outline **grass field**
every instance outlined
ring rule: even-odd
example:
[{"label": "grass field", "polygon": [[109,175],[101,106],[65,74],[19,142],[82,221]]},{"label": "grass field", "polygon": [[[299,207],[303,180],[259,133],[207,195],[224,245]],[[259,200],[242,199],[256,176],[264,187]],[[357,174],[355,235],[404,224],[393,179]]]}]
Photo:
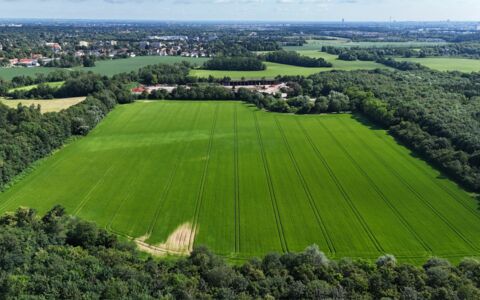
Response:
[{"label": "grass field", "polygon": [[270,251],[298,251],[315,242],[331,257],[352,257],[375,258],[384,253],[392,253],[404,261],[421,261],[432,254],[456,260],[466,256],[478,256],[480,248],[480,215],[477,203],[467,194],[422,161],[412,157],[408,150],[398,145],[385,131],[369,128],[350,115],[301,116],[267,113],[237,102],[162,102],[139,102],[116,108],[88,137],[75,141],[45,160],[21,181],[0,195],[0,212],[10,211],[19,206],[29,206],[44,212],[60,202],[70,213],[95,222],[113,232],[136,239],[141,248],[154,252],[167,250],[181,252],[196,244],[206,244],[219,254],[240,258],[264,254]]},{"label": "grass field", "polygon": [[76,97],[74,98],[55,99],[45,100],[16,100],[4,99],[0,98],[0,102],[12,108],[16,108],[20,103],[25,106],[36,105],[34,106],[40,105],[42,113],[53,112],[57,112],[68,108],[81,102],[85,100],[85,97]]},{"label": "grass field", "polygon": [[[37,87],[39,85],[37,84],[33,84],[35,85],[31,85],[14,88],[9,90],[8,92],[21,91],[29,91]],[[61,87],[64,83],[64,81],[60,81],[62,82],[46,82],[45,84],[53,88],[57,88]]]},{"label": "grass field", "polygon": [[[183,61],[187,61],[193,64],[201,65],[207,58],[194,58],[174,56],[176,57],[168,56],[139,56],[133,58],[112,60],[98,61],[96,62],[96,66],[91,68],[72,68],[75,70],[91,71],[103,75],[109,76],[124,72],[135,71],[142,67],[149,65],[162,63],[171,64]],[[33,76],[38,73],[45,74],[59,69],[55,68],[35,67],[37,68],[0,68],[0,78],[11,80],[14,76],[26,75]],[[68,70],[67,68],[62,70]]]},{"label": "grass field", "polygon": [[266,61],[267,69],[262,71],[223,71],[196,69],[191,71],[191,75],[199,77],[207,77],[211,75],[217,78],[222,78],[226,76],[236,80],[243,78],[249,79],[274,78],[279,75],[292,76],[298,75],[307,76],[317,73],[334,70],[343,70],[347,71],[354,70],[367,70],[379,68],[387,68],[386,66],[373,62],[352,61],[354,62],[338,60],[337,56],[317,51],[311,50],[309,51],[297,51],[302,54],[313,57],[322,57],[333,64],[333,68],[308,68],[282,64],[267,62]]},{"label": "grass field", "polygon": [[413,47],[432,46],[434,45],[445,44],[440,42],[418,42],[414,41],[408,42],[353,42],[348,39],[339,38],[332,40],[307,40],[307,44],[300,46],[288,46],[283,49],[295,51],[300,50],[320,50],[324,46],[344,47],[348,48],[353,47],[370,48],[375,47],[379,47],[383,48],[388,47]]},{"label": "grass field", "polygon": [[450,57],[430,57],[426,58],[394,58],[397,60],[402,61],[406,61],[418,63],[435,70],[444,71],[449,71],[472,72],[480,72],[480,59],[473,59]]}]

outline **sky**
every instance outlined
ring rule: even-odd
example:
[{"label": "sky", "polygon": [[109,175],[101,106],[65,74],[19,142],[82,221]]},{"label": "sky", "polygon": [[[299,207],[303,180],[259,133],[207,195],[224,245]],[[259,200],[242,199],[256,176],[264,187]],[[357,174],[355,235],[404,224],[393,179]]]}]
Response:
[{"label": "sky", "polygon": [[454,21],[480,21],[480,0],[0,0],[0,18],[27,18],[88,19],[155,20],[236,20],[297,21],[339,21],[343,19],[347,21],[387,21],[391,19],[399,21],[442,21],[448,19]]}]

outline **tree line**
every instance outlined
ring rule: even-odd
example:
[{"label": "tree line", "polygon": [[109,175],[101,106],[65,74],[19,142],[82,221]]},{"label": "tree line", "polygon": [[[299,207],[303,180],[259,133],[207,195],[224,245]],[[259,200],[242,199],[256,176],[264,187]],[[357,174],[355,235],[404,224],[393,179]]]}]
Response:
[{"label": "tree line", "polygon": [[301,55],[294,51],[289,51],[279,50],[281,51],[270,52],[264,55],[264,59],[267,61],[277,63],[297,66],[304,67],[326,67],[324,68],[332,67],[331,63],[322,58],[314,58],[306,56]]},{"label": "tree line", "polygon": [[132,243],[120,241],[117,237],[91,223],[69,216],[62,207],[57,206],[41,216],[31,209],[23,208],[0,216],[0,298],[5,299],[27,299],[40,298],[63,299],[91,298],[100,299],[315,299],[478,299],[480,295],[480,261],[466,258],[456,266],[443,259],[431,258],[421,266],[398,263],[394,256],[386,255],[380,257],[375,261],[345,259],[331,260],[322,253],[317,246],[309,246],[304,252],[283,254],[273,253],[233,265],[227,263],[204,247],[196,247],[189,256],[161,260],[140,254]]},{"label": "tree line", "polygon": [[216,57],[205,62],[202,68],[209,70],[219,70],[242,71],[260,71],[266,69],[266,65],[261,61],[255,57]]},{"label": "tree line", "polygon": [[399,70],[404,71],[409,71],[426,69],[428,68],[418,63],[405,61],[398,61],[391,57],[392,56],[412,57],[415,51],[408,48],[361,48],[357,47],[349,48],[342,48],[330,46],[322,46],[322,52],[326,52],[330,54],[338,55],[338,59],[346,61],[354,61],[358,60],[363,61],[373,61]]},{"label": "tree line", "polygon": [[346,60],[352,60],[375,61],[381,58],[391,56],[396,56],[408,58],[411,57],[423,58],[428,57],[462,57],[476,59],[480,58],[480,44],[477,42],[469,43],[452,43],[437,45],[418,47],[353,47],[349,48],[330,46],[323,46],[321,51],[340,56],[339,59]]}]

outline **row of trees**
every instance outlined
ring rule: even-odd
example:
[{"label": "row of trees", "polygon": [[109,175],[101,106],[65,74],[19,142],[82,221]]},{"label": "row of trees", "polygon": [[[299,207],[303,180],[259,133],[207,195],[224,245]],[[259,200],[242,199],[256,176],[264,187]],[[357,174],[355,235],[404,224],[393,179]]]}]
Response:
[{"label": "row of trees", "polygon": [[[66,77],[68,78],[61,87],[53,87],[45,83],[40,83],[34,88],[27,90],[18,89],[11,92],[7,92],[7,96],[16,99],[45,99],[62,98],[86,96],[90,94],[98,92],[112,86],[112,81],[107,77],[98,75],[91,73],[78,73],[78,76],[74,78]],[[125,89],[120,92],[122,97],[125,97]]]},{"label": "row of trees", "polygon": [[258,71],[265,70],[266,66],[258,59],[254,57],[216,57],[205,62],[202,68],[209,70],[223,70],[244,71]]},{"label": "row of trees", "polygon": [[412,52],[413,50],[406,48],[343,48],[328,46],[322,47],[322,51],[332,54],[338,55],[338,59],[348,61],[354,61],[358,60],[363,61],[374,61],[402,71],[408,71],[426,69],[426,67],[418,63],[403,61],[397,61],[390,56],[398,56],[409,57],[413,56]]},{"label": "row of trees", "polygon": [[418,63],[405,61],[398,61],[392,58],[381,58],[376,61],[377,62],[393,68],[403,71],[406,71],[423,70],[428,68]]},{"label": "row of trees", "polygon": [[474,58],[480,58],[480,45],[477,41],[476,43],[456,43],[442,44],[433,46],[413,47],[384,47],[386,48],[376,47],[369,48],[361,47],[355,47],[349,48],[329,46],[323,46],[321,51],[340,56],[339,59],[350,61],[356,60],[371,61],[375,61],[381,58],[390,56],[411,57],[416,57],[420,58],[436,56],[448,56]]},{"label": "row of trees", "polygon": [[284,64],[305,67],[332,67],[332,64],[326,61],[322,58],[314,58],[306,56],[303,56],[298,53],[294,51],[286,51],[282,50],[268,53],[263,56],[266,61]]},{"label": "row of trees", "polygon": [[204,247],[198,247],[186,258],[160,260],[149,257],[145,259],[134,249],[134,245],[120,241],[114,236],[90,223],[68,216],[63,208],[57,206],[42,216],[38,216],[32,209],[24,208],[0,217],[0,299],[30,299],[37,298],[68,299],[87,298],[100,299],[319,299],[480,299],[480,263],[473,259],[465,259],[455,267],[445,260],[432,258],[422,266],[398,263],[393,255],[385,255],[373,262],[345,259],[337,261],[330,260],[314,245],[300,253],[270,254],[261,259],[255,258],[236,265],[230,265]]},{"label": "row of trees", "polygon": [[63,55],[53,60],[52,60],[44,65],[46,67],[67,68],[80,67],[78,66],[87,67],[95,67],[96,57],[92,55],[89,55],[81,57],[77,57],[73,55]]},{"label": "row of trees", "polygon": [[11,81],[2,81],[0,78],[0,86],[4,85],[7,89],[31,85],[48,82],[55,82],[64,81],[71,78],[75,78],[81,75],[84,72],[76,71],[59,70],[55,70],[44,74],[42,73],[37,73],[35,77],[25,75],[13,77]]}]

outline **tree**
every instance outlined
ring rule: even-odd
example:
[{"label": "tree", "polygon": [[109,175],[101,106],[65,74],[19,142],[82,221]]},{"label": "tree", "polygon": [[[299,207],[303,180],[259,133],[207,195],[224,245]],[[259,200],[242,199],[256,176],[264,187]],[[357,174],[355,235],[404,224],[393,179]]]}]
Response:
[{"label": "tree", "polygon": [[329,104],[329,100],[328,98],[324,96],[321,96],[317,98],[315,102],[315,111],[318,113],[326,113],[328,110]]},{"label": "tree", "polygon": [[95,67],[95,57],[93,56],[85,56],[83,59],[83,67]]},{"label": "tree", "polygon": [[348,96],[336,91],[331,91],[328,97],[329,102],[328,109],[329,112],[337,112],[348,111],[350,108],[350,102]]}]

